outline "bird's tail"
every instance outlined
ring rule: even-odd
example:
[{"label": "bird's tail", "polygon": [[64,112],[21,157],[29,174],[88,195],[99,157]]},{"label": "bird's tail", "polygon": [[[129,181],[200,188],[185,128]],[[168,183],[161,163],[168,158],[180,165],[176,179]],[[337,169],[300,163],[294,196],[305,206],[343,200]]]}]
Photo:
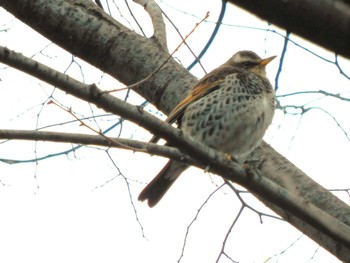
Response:
[{"label": "bird's tail", "polygon": [[176,180],[180,175],[183,172],[190,166],[185,163],[173,160],[169,160],[169,161],[165,166],[158,174],[143,190],[139,195],[138,200],[143,201],[148,200],[148,205],[151,207],[155,206],[161,199],[170,187]]}]

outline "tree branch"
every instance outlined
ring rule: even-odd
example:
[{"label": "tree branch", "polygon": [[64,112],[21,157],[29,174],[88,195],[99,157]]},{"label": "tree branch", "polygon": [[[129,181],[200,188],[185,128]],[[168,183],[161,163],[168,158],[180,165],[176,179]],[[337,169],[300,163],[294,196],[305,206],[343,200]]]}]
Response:
[{"label": "tree branch", "polygon": [[[100,146],[130,150],[138,152],[148,153],[152,155],[156,155],[179,160],[189,163],[189,164],[199,166],[194,160],[184,154],[176,148],[163,145],[159,145],[152,143],[148,143],[140,141],[120,138],[109,137],[98,135],[92,135],[77,133],[70,133],[29,130],[10,130],[2,129],[0,132],[0,139],[7,140],[18,140],[41,141],[68,143],[83,145],[93,145]],[[11,164],[19,162],[20,161],[0,158],[1,161]]]},{"label": "tree branch", "polygon": [[[0,0],[0,5],[22,21],[58,45],[114,77],[126,85],[130,85],[144,79],[150,75],[168,58],[169,54],[160,47],[158,42],[151,38],[147,39],[130,30],[116,21],[90,1],[80,0],[55,0],[15,1]],[[174,59],[170,59],[152,79],[133,89],[152,103],[158,105],[161,111],[170,112],[188,91],[196,80],[194,76],[190,75],[187,70],[178,64]]]},{"label": "tree branch", "polygon": [[344,1],[340,0],[320,0],[316,1],[312,0],[295,0],[291,1],[279,0],[261,0],[258,2],[254,0],[229,0],[232,4],[237,5],[262,18],[285,29],[289,32],[294,33],[303,37],[338,54],[350,58],[350,5]]},{"label": "tree branch", "polygon": [[166,30],[164,21],[162,15],[162,11],[154,0],[135,0],[133,1],[143,6],[150,16],[152,20],[154,32],[154,36],[159,42],[159,43],[166,52],[169,52],[167,45]]},{"label": "tree branch", "polygon": [[[266,178],[272,181],[274,186],[278,185],[283,195],[291,196],[299,200],[296,205],[302,205],[307,210],[310,206],[322,211],[322,221],[330,217],[335,226],[349,227],[350,210],[348,206],[308,177],[291,163],[265,143],[252,153],[251,158],[256,161],[251,163],[251,167],[258,173],[247,177],[245,171],[238,165],[232,162],[228,163],[224,157],[198,144],[186,140],[178,135],[178,131],[159,121],[150,118],[149,114],[142,112],[142,116],[137,107],[133,106],[126,111],[124,102],[120,103],[112,96],[105,94],[98,96],[98,89],[77,87],[73,92],[78,95],[83,92],[82,97],[111,112],[117,109],[125,112],[128,119],[138,122],[138,117],[142,126],[154,132],[159,131],[158,135],[166,138],[174,145],[181,146],[182,150],[191,156],[196,156],[201,163],[209,164],[213,171],[229,176],[234,175],[238,181],[249,189],[270,208],[343,261],[350,261],[350,248],[327,230],[298,213],[290,213],[290,207],[274,203],[279,201],[279,196],[274,202],[269,190],[263,190],[258,187],[260,180],[266,182]],[[105,14],[95,6],[87,1],[39,0],[34,1],[28,0],[17,1],[9,0],[0,0],[1,5],[24,22],[44,35],[71,52],[127,84],[131,84],[145,78],[155,70],[168,57],[153,40],[144,38],[130,31]],[[151,79],[136,89],[142,96],[156,104],[158,108],[167,113],[186,95],[195,78],[172,59]],[[197,150],[201,151],[205,148],[204,152],[198,154]]]},{"label": "tree branch", "polygon": [[[268,180],[252,172],[247,174],[237,166],[234,166],[226,161],[224,156],[219,154],[215,160],[211,160],[211,163],[214,163],[212,170],[224,178],[239,183],[256,194],[268,196],[272,197],[271,201],[281,206],[311,222],[322,228],[335,237],[350,246],[350,229],[344,224],[329,216],[321,210],[311,204],[303,204],[303,200],[287,192],[281,187]],[[90,144],[110,147],[114,147],[129,150],[133,150],[155,154],[160,154],[166,157],[186,161],[193,165],[204,168],[207,167],[205,163],[201,165],[193,161],[193,159],[184,155],[178,150],[171,147],[163,146],[131,140],[116,138],[109,138],[107,139],[103,136],[80,134],[76,134],[52,132],[13,130],[0,130],[0,139],[10,139],[29,140],[44,141],[61,142],[83,144]],[[205,146],[197,145],[193,152],[201,154],[207,150]],[[212,155],[208,158],[212,159]]]},{"label": "tree branch", "polygon": [[[243,186],[259,197],[265,199],[283,209],[303,220],[346,246],[350,248],[350,228],[340,221],[326,213],[311,203],[305,202],[297,192],[291,192],[266,178],[253,171],[246,172],[237,162],[228,162],[224,155],[213,150],[208,147],[183,136],[182,132],[172,127],[168,123],[164,123],[141,109],[131,105],[108,94],[102,92],[94,85],[87,85],[82,83],[31,59],[5,48],[0,48],[0,61],[5,63],[41,79],[53,85],[57,86],[64,91],[81,99],[94,103],[95,105],[115,114],[119,115],[144,127],[154,133],[157,132],[173,145],[179,147],[194,160],[199,163],[202,168],[207,167],[210,163],[210,169],[215,173],[220,175],[226,179],[239,184]],[[112,145],[118,143],[104,136],[102,138]],[[38,135],[43,132],[37,132]]]}]

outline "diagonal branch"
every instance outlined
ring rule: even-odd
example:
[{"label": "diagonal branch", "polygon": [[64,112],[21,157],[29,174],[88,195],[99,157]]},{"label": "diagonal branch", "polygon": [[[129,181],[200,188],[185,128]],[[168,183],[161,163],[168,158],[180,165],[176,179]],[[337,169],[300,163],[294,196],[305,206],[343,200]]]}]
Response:
[{"label": "diagonal branch", "polygon": [[[160,50],[158,45],[151,39],[147,39],[138,35],[119,24],[97,7],[88,1],[82,0],[48,0],[0,0],[0,5],[24,22],[52,41],[107,73],[128,85],[143,79],[153,72],[169,55]],[[264,142],[251,156],[255,161],[250,165],[264,178],[268,178],[276,184],[283,187],[287,192],[297,196],[307,204],[317,207],[337,222],[350,226],[350,210],[348,206],[311,179],[295,166]],[[196,79],[172,59],[151,79],[135,90],[167,114],[184,97]],[[270,195],[253,193],[263,202],[282,217],[343,261],[350,261],[350,248],[323,229],[301,217],[292,213],[286,208],[272,204]],[[107,104],[117,101],[107,94],[98,97],[90,95],[98,95],[99,90],[84,87],[84,97],[91,99],[95,98],[94,103],[106,103],[106,110],[112,112],[113,107]],[[161,136],[166,136],[165,126],[158,121],[147,127],[161,129]],[[176,132],[167,135],[169,140],[175,145],[181,146],[180,141],[176,141]],[[132,106],[128,116],[137,118],[140,113],[137,107]],[[122,110],[124,104],[114,106]],[[204,164],[209,159],[200,159]],[[141,116],[149,118],[147,113]],[[236,168],[243,173],[243,169]],[[238,166],[232,162],[230,165]]]},{"label": "diagonal branch", "polygon": [[[121,116],[145,128],[154,133],[158,132],[161,136],[173,145],[177,147],[181,147],[181,150],[191,158],[200,164],[203,169],[210,165],[210,170],[226,179],[239,184],[249,190],[261,199],[265,199],[271,203],[304,221],[335,240],[346,247],[350,248],[350,228],[349,226],[328,214],[313,204],[303,199],[297,192],[289,191],[267,178],[261,175],[259,171],[255,171],[250,169],[246,170],[236,162],[228,161],[224,154],[214,151],[214,150],[183,135],[181,131],[172,127],[169,123],[164,123],[142,109],[131,105],[126,102],[100,91],[96,85],[87,85],[80,82],[48,67],[42,64],[6,48],[0,48],[0,61],[21,70],[49,83],[74,96],[83,100],[88,101],[105,110]],[[111,143],[114,141],[102,137]]]}]

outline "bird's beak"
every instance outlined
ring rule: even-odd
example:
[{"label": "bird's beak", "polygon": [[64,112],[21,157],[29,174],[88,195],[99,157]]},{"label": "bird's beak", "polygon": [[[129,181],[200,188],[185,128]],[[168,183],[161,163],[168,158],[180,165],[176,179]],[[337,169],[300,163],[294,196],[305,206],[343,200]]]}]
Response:
[{"label": "bird's beak", "polygon": [[272,56],[267,58],[266,58],[260,61],[259,65],[264,66],[265,66],[269,63],[275,58],[278,56]]}]

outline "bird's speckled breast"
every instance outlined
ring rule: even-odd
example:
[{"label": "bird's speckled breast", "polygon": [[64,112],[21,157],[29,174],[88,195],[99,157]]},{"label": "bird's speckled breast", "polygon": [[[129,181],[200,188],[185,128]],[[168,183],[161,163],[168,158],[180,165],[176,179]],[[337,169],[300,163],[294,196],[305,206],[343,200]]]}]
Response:
[{"label": "bird's speckled breast", "polygon": [[229,153],[237,156],[246,155],[256,148],[261,142],[266,130],[272,121],[275,107],[275,96],[273,88],[269,81],[265,78],[253,73],[246,72],[244,73],[235,73],[227,76],[224,82],[220,84],[219,88],[208,94],[202,98],[194,102],[187,107],[182,118],[182,130],[196,140],[225,153]]}]

